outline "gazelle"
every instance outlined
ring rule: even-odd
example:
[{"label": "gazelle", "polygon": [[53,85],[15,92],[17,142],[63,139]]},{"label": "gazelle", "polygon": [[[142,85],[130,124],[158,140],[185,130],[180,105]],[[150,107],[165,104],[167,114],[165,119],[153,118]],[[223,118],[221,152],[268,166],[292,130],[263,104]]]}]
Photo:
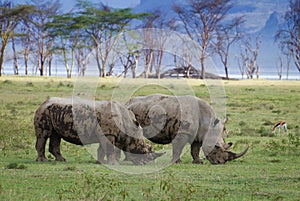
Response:
[{"label": "gazelle", "polygon": [[280,129],[283,128],[284,132],[288,133],[288,130],[287,125],[285,121],[277,121],[274,125],[272,129],[272,133],[276,133],[276,129],[278,129],[279,130],[279,134],[280,136]]}]

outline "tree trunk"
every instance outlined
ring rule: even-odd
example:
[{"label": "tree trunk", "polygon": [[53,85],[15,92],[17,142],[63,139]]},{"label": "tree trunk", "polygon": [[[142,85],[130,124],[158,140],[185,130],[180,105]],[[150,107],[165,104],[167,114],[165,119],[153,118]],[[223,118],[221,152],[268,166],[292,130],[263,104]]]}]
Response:
[{"label": "tree trunk", "polygon": [[18,69],[18,61],[17,54],[15,46],[15,42],[13,34],[11,38],[12,42],[13,57],[14,63],[13,61],[14,65],[14,75],[18,75],[19,74]]},{"label": "tree trunk", "polygon": [[205,79],[205,67],[204,62],[205,60],[203,55],[200,60],[201,60],[201,76],[200,77],[201,79]]},{"label": "tree trunk", "polygon": [[229,67],[225,66],[225,71],[226,79],[229,80],[228,68]]},{"label": "tree trunk", "polygon": [[28,50],[25,50],[24,57],[25,71],[25,75],[28,75],[28,63],[29,57],[27,51]]},{"label": "tree trunk", "polygon": [[8,39],[8,38],[7,34],[3,34],[2,37],[2,41],[1,46],[2,44],[1,48],[0,57],[0,76],[2,76],[2,69],[4,61],[4,54]]},{"label": "tree trunk", "polygon": [[186,77],[189,78],[190,78],[190,71],[192,66],[190,65],[189,65],[186,72]]},{"label": "tree trunk", "polygon": [[44,65],[43,54],[40,54],[40,65],[39,69],[40,73],[40,77],[41,76],[45,75],[43,74],[44,70]]}]

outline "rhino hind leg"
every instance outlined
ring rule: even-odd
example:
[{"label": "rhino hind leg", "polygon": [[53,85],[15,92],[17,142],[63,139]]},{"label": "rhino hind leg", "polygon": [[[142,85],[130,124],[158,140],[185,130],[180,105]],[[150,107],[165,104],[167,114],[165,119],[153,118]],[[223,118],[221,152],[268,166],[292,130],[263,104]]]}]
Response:
[{"label": "rhino hind leg", "polygon": [[53,155],[55,156],[55,160],[58,161],[66,161],[66,159],[61,155],[60,146],[61,141],[61,137],[60,137],[55,133],[50,136],[49,148],[49,152]]},{"label": "rhino hind leg", "polygon": [[45,149],[47,138],[48,137],[42,137],[38,136],[37,138],[35,147],[38,154],[37,158],[36,159],[37,162],[47,162],[48,160],[45,155]]},{"label": "rhino hind leg", "polygon": [[200,158],[199,156],[201,144],[200,142],[196,142],[194,141],[191,145],[191,154],[193,158],[193,162],[191,163],[198,164],[203,164],[203,162]]},{"label": "rhino hind leg", "polygon": [[180,158],[180,156],[184,147],[188,142],[189,136],[184,134],[178,133],[176,137],[173,139],[172,144],[172,163],[180,163],[182,162]]}]

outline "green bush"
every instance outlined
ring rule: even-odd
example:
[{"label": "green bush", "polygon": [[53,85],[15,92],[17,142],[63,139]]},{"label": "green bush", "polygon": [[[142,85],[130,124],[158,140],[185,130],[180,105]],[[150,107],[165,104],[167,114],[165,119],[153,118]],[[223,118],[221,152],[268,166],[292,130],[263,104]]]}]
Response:
[{"label": "green bush", "polygon": [[266,146],[265,150],[272,156],[287,154],[288,155],[299,155],[300,153],[300,137],[292,134],[288,134],[288,139],[276,140],[272,140],[267,143]]}]

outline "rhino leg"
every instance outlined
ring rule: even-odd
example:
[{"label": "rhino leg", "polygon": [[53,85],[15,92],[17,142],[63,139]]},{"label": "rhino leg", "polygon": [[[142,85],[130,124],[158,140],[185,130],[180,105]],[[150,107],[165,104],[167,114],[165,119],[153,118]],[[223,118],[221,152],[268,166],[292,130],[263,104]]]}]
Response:
[{"label": "rhino leg", "polygon": [[102,138],[101,143],[101,145],[106,155],[107,159],[107,163],[110,165],[117,165],[120,163],[116,160],[115,145],[115,136],[111,135],[107,135],[106,138],[107,139]]},{"label": "rhino leg", "polygon": [[60,149],[61,137],[59,137],[57,133],[53,133],[50,137],[49,148],[49,152],[53,155],[55,156],[55,160],[58,161],[66,161],[66,160],[61,154]]},{"label": "rhino leg", "polygon": [[48,161],[48,160],[45,155],[45,150],[46,142],[48,138],[46,137],[42,137],[38,136],[37,138],[35,147],[38,154],[37,158],[36,159],[37,162],[44,162]]},{"label": "rhino leg", "polygon": [[115,148],[115,157],[117,161],[120,161],[121,155],[121,149],[120,149],[116,147]]},{"label": "rhino leg", "polygon": [[176,137],[173,139],[172,144],[172,163],[181,163],[180,156],[184,147],[188,142],[189,136],[184,134],[178,133]]},{"label": "rhino leg", "polygon": [[103,148],[99,142],[99,146],[97,150],[97,163],[102,164],[104,163],[105,152]]},{"label": "rhino leg", "polygon": [[[36,121],[35,124],[36,142],[36,143],[35,147],[38,155],[36,159],[36,161],[40,162],[44,162],[48,161],[48,160],[45,155],[45,148],[47,140],[51,134],[51,128],[49,125],[39,124],[39,121]],[[49,129],[46,129],[47,128]]]},{"label": "rhino leg", "polygon": [[194,141],[191,145],[191,154],[193,158],[193,162],[191,163],[198,164],[203,164],[203,162],[200,158],[199,155],[201,144],[202,143]]}]

